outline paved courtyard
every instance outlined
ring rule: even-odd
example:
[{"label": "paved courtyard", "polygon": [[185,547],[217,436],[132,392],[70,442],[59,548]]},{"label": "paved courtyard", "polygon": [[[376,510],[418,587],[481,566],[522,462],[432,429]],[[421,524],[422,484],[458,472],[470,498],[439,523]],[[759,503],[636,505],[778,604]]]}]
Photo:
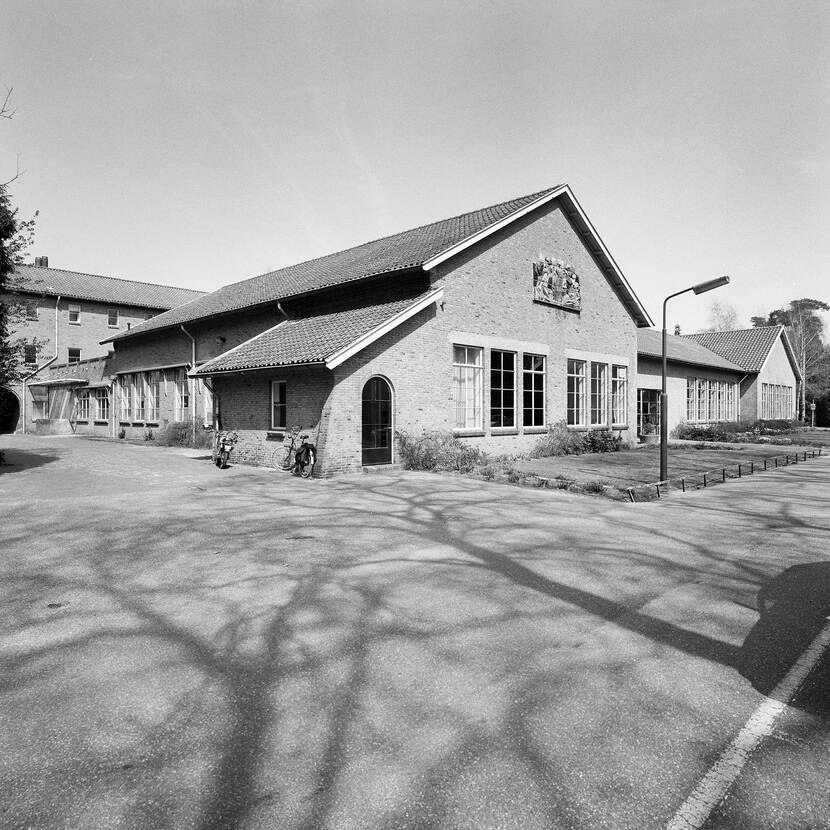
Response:
[{"label": "paved courtyard", "polygon": [[[416,830],[452,828],[664,828],[767,695],[821,629],[830,610],[830,459],[825,458],[655,503],[633,504],[426,474],[381,474],[306,482],[269,470],[213,467],[203,453],[78,439],[1,436],[9,465],[0,467],[0,666],[0,828],[366,828]],[[725,801],[707,816],[706,828],[817,828],[830,826],[828,664],[825,655],[746,763]]]}]

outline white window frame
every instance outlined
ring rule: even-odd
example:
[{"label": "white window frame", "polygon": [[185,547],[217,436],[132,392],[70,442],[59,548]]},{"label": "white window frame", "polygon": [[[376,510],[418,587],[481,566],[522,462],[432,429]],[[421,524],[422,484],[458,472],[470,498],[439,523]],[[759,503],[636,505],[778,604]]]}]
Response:
[{"label": "white window frame", "polygon": [[[270,416],[271,430],[287,430],[287,382],[284,380],[272,380],[270,386]],[[282,408],[283,419],[284,423],[278,424],[274,418],[277,405]],[[275,398],[275,389],[281,386],[282,388],[281,402],[277,402]]]},{"label": "white window frame", "polygon": [[37,321],[39,318],[39,309],[36,301],[26,301],[26,315],[25,319],[28,321]]},{"label": "white window frame", "polygon": [[[588,427],[588,405],[587,393],[588,379],[588,361],[577,358],[566,358],[566,422],[569,427]],[[569,398],[575,402],[575,407],[569,407]]]},{"label": "white window frame", "polygon": [[120,421],[130,421],[132,413],[132,377],[130,374],[120,375]]},{"label": "white window frame", "polygon": [[[613,426],[628,426],[628,366],[620,364],[612,364],[611,369],[611,408],[610,419]],[[621,419],[614,417],[621,412],[624,417]]]},{"label": "white window frame", "polygon": [[[107,312],[107,324],[109,328],[117,328],[119,325],[119,311],[117,307],[108,307]],[[115,322],[112,321],[113,315]]]},{"label": "white window frame", "polygon": [[189,417],[190,411],[190,395],[189,384],[185,368],[181,368],[176,371],[174,383],[175,391],[175,403],[174,420],[180,422],[185,420]]},{"label": "white window frame", "polygon": [[81,325],[81,305],[77,303],[68,303],[68,322],[72,325]]},{"label": "white window frame", "polygon": [[[81,362],[82,351],[80,347],[67,347],[67,365],[75,364]],[[71,353],[72,351],[77,352],[77,357],[73,359]]]},{"label": "white window frame", "polygon": [[82,421],[89,421],[90,409],[89,389],[79,389],[76,393],[77,416],[75,420]]},{"label": "white window frame", "polygon": [[106,388],[100,387],[95,390],[95,420],[103,420],[108,421],[109,419],[110,408],[109,393]]},{"label": "white window frame", "polygon": [[[490,349],[490,425],[492,431],[499,431],[508,430],[513,431],[517,429],[516,408],[517,364],[517,353],[513,351],[500,349]],[[502,366],[498,369],[493,368],[493,354],[501,355]],[[512,407],[504,407],[504,392],[512,393]],[[512,387],[503,385],[505,372],[510,372],[512,376]],[[493,392],[500,393],[501,407],[493,407]],[[504,369],[504,363],[505,355],[512,360],[512,369]],[[494,412],[500,412],[502,423],[498,424],[494,422]],[[493,386],[494,372],[498,372],[499,386]],[[509,413],[509,418],[505,417],[505,413]],[[504,423],[509,419],[513,423]]]},{"label": "white window frame", "polygon": [[[483,347],[463,344],[453,344],[453,380],[454,422],[456,431],[483,431],[483,386],[484,374]],[[478,356],[477,362],[469,362],[470,355]]]},{"label": "white window frame", "polygon": [[[546,382],[546,372],[547,364],[545,355],[528,352],[523,352],[522,357],[522,426],[527,429],[544,427],[546,420],[546,399],[547,395]],[[535,395],[541,391],[542,402],[540,423],[534,423],[538,409],[535,405]],[[531,396],[531,407],[526,407],[525,398],[529,392]],[[541,369],[535,368],[534,364],[536,360],[541,360]],[[535,389],[537,379],[541,379],[541,390]],[[531,361],[531,368],[525,368],[525,362],[529,357]],[[526,414],[529,410],[531,415],[530,419],[531,423],[528,423]],[[530,377],[530,387],[526,384]]]},{"label": "white window frame", "polygon": [[[589,419],[590,427],[607,428],[609,423],[608,367],[606,363],[592,361],[590,365],[589,390]],[[594,388],[595,379],[599,384],[599,391],[595,393]],[[595,406],[595,398],[597,398],[599,406]],[[595,369],[599,370],[595,378]],[[597,413],[599,418],[594,418]]]},{"label": "white window frame", "polygon": [[146,374],[146,393],[145,408],[146,420],[152,422],[157,422],[159,417],[161,394],[161,373],[158,371],[153,371]]}]

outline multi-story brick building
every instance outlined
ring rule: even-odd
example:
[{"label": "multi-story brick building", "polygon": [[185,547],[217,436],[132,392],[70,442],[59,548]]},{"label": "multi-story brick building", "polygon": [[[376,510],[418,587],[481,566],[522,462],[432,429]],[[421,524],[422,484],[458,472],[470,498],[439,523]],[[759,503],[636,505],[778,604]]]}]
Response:
[{"label": "multi-story brick building", "polygon": [[213,391],[221,427],[237,430],[241,439],[234,457],[248,463],[266,463],[294,424],[309,430],[318,443],[321,474],[396,461],[395,433],[443,429],[491,451],[509,453],[528,449],[551,422],[565,420],[575,431],[604,426],[618,431],[628,444],[635,440],[637,328],[651,325],[648,315],[567,185],[562,185],[224,287],[109,338],[115,350],[109,373],[117,379],[114,405],[124,429],[140,428],[149,400],[155,414],[174,393],[170,367],[191,366],[190,377],[204,380]]},{"label": "multi-story brick building", "polygon": [[23,265],[16,269],[14,299],[23,305],[24,318],[12,332],[12,338],[20,341],[21,370],[26,378],[25,386],[6,391],[8,405],[4,424],[0,424],[0,431],[7,432],[34,427],[34,420],[55,421],[48,428],[61,431],[61,422],[66,421],[73,407],[72,384],[62,384],[67,388],[59,395],[54,393],[50,404],[47,384],[51,384],[61,376],[82,377],[86,366],[95,374],[101,374],[97,367],[111,349],[100,342],[145,321],[159,313],[202,296],[205,292],[50,268],[46,257],[38,257],[34,266]]}]

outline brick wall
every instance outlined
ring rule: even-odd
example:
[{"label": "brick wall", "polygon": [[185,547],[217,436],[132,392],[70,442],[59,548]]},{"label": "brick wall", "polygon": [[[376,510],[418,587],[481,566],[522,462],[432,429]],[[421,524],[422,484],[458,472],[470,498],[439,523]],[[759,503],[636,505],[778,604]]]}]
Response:
[{"label": "brick wall", "polygon": [[[629,366],[628,398],[629,428],[621,432],[626,442],[636,439],[636,325],[557,204],[517,222],[440,267],[432,277],[433,286],[444,286],[444,307],[431,306],[335,369],[335,385],[329,402],[330,414],[324,470],[327,474],[360,467],[361,393],[365,382],[375,374],[387,378],[393,389],[394,429],[416,433],[434,429],[451,430],[454,426],[453,381],[453,343],[484,346],[484,399],[483,428],[474,435],[464,435],[461,439],[494,453],[526,452],[538,439],[539,430],[520,427],[503,434],[489,427],[489,347],[516,351],[519,367],[522,351],[547,354],[546,422],[550,423],[565,418],[566,362],[568,355],[595,357]],[[553,256],[573,265],[581,279],[582,311],[578,313],[532,302],[532,263],[542,256]],[[517,420],[521,422],[521,400],[517,395]]]},{"label": "brick wall", "polygon": [[[61,299],[58,308],[58,363],[68,362],[68,348],[80,348],[82,360],[106,355],[112,348],[110,344],[100,345],[101,341],[127,328],[127,324],[135,325],[144,321],[146,313],[158,313],[158,310],[122,306],[83,300]],[[13,334],[13,338],[20,337],[30,342],[35,339],[40,343],[38,350],[38,363],[44,362],[54,355],[55,323],[55,297],[21,297],[37,307],[38,320],[21,320]],[[69,323],[69,304],[80,306],[79,323]],[[118,308],[118,326],[108,326],[108,308]]]}]

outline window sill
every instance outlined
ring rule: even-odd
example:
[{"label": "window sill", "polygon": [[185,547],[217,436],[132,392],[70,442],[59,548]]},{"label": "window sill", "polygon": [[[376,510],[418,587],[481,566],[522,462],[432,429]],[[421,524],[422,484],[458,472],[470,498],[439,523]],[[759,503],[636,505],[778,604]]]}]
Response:
[{"label": "window sill", "polygon": [[625,430],[629,429],[629,425],[627,424],[613,424],[610,428],[610,429],[615,430]]},{"label": "window sill", "polygon": [[495,436],[504,435],[517,435],[519,431],[517,427],[491,427],[491,435]]},{"label": "window sill", "polygon": [[469,429],[465,428],[455,428],[453,431],[453,435],[460,437],[481,437],[485,435],[485,431],[480,428]]},{"label": "window sill", "polygon": [[144,421],[142,420],[140,421],[132,421],[127,424],[132,426],[136,427],[139,427],[144,426]]},{"label": "window sill", "polygon": [[114,324],[109,324],[106,326],[110,329],[118,329],[119,327],[119,325],[118,324],[112,325]]},{"label": "window sill", "polygon": [[102,425],[106,426],[109,422],[106,420],[104,420],[97,419],[94,421],[94,425]]},{"label": "window sill", "polygon": [[532,427],[523,427],[523,434],[543,434],[547,432],[548,428],[544,426],[536,426]]},{"label": "window sill", "polygon": [[89,423],[88,419],[76,419],[76,423],[79,424],[87,424]]},{"label": "window sill", "polygon": [[119,426],[131,426],[131,422],[130,421],[120,420],[119,422]]},{"label": "window sill", "polygon": [[157,421],[146,421],[144,425],[148,427],[157,427],[159,426],[159,422]]},{"label": "window sill", "polygon": [[286,430],[285,428],[272,428],[266,432],[266,441],[276,441],[281,442],[285,440]]},{"label": "window sill", "polygon": [[76,326],[80,326],[82,322],[78,321],[69,321],[69,325]]}]

